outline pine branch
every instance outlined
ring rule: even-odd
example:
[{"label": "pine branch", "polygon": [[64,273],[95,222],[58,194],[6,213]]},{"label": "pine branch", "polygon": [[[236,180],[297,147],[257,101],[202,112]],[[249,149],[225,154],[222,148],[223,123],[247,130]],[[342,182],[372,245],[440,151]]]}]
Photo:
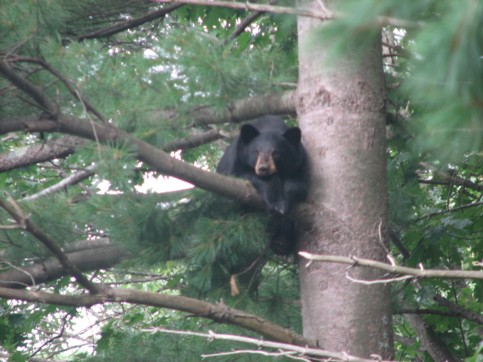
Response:
[{"label": "pine branch", "polygon": [[44,196],[60,191],[64,190],[66,187],[74,185],[94,175],[96,166],[93,164],[86,167],[84,170],[78,171],[61,180],[61,181],[49,187],[44,189],[37,193],[23,198],[22,201],[32,201]]},{"label": "pine branch", "polygon": [[162,19],[169,13],[183,6],[183,4],[175,4],[164,8],[147,14],[138,18],[126,21],[125,22],[101,29],[88,34],[77,36],[76,39],[78,41],[82,41],[88,39],[95,39],[99,38],[108,37],[117,34],[126,30],[132,29],[144,24],[150,21],[158,19]]},{"label": "pine branch", "polygon": [[113,303],[125,303],[171,309],[188,313],[193,316],[209,319],[219,323],[230,324],[256,332],[269,339],[295,345],[312,347],[316,347],[316,342],[305,338],[291,330],[283,328],[269,321],[245,312],[231,308],[221,303],[214,304],[187,297],[161,294],[122,288],[111,288],[101,291],[97,294],[65,295],[50,293],[29,291],[0,287],[0,297],[3,298],[38,303],[77,307],[91,307],[96,304]]},{"label": "pine branch", "polygon": [[265,13],[263,12],[255,12],[251,14],[250,14],[241,21],[237,26],[234,32],[227,38],[225,40],[222,44],[226,45],[237,38],[240,34],[241,35],[248,26],[262,15]]},{"label": "pine branch", "polygon": [[88,111],[95,115],[97,118],[103,122],[107,122],[107,118],[102,115],[80,92],[75,83],[64,76],[60,71],[53,67],[42,59],[32,58],[13,58],[9,60],[11,61],[26,62],[40,65],[41,66],[61,81],[72,96],[81,102],[86,111]]},{"label": "pine branch", "polygon": [[[56,139],[48,140],[38,144],[17,148],[13,151],[0,154],[0,172],[6,171],[56,159],[65,157],[74,153],[76,149],[84,144],[85,140],[81,138],[73,136],[66,136]],[[223,137],[219,130],[214,129],[209,131],[192,135],[166,144],[161,148],[166,152],[190,149],[206,144]],[[0,134],[1,130],[2,119],[0,120]]]},{"label": "pine branch", "polygon": [[163,146],[162,148],[165,152],[169,152],[173,151],[190,149],[212,142],[223,137],[218,129],[213,129],[202,133],[194,134],[190,136],[171,142]]},{"label": "pine branch", "polygon": [[[483,280],[483,271],[452,270],[418,269],[394,265],[392,265],[377,261],[355,257],[334,256],[328,255],[317,255],[304,252],[299,252],[299,255],[311,261],[332,262],[337,263],[348,264],[354,266],[366,266],[397,274],[402,275],[408,278],[414,277],[421,278],[433,278],[456,279],[470,279]],[[377,282],[389,282],[390,280],[379,280]]]},{"label": "pine branch", "polygon": [[[31,265],[21,267],[10,265],[11,269],[4,272],[0,273],[0,286],[8,288],[22,289],[26,287],[50,282],[66,275],[66,270],[56,257],[52,257],[45,260],[39,261]],[[79,271],[83,272],[102,269],[108,269],[117,264],[125,257],[125,253],[116,246],[110,243],[108,239],[99,239],[95,240],[87,240],[82,242],[85,247],[80,249],[72,248],[66,252],[66,256]],[[75,246],[79,247],[81,243],[77,243]]]},{"label": "pine branch", "polygon": [[[179,178],[206,190],[247,203],[262,207],[263,203],[261,199],[250,182],[205,171],[190,164],[173,158],[167,153],[129,134],[118,129],[110,124],[102,124],[91,121],[86,121],[75,117],[56,114],[46,119],[42,117],[10,120],[3,120],[0,124],[0,132],[6,131],[53,132],[59,132],[88,139],[108,145],[119,144],[129,145],[136,151],[138,159],[149,164],[152,168],[161,173]],[[18,80],[13,84],[19,87],[26,84],[25,91],[29,92],[35,88],[29,81],[15,74],[12,78]],[[50,102],[42,97],[39,101]]]},{"label": "pine branch", "polygon": [[0,124],[0,132],[4,131],[53,132],[60,132],[92,140],[106,145],[123,144],[131,146],[136,152],[135,156],[141,161],[146,162],[153,169],[165,175],[173,176],[191,183],[198,187],[254,206],[263,207],[263,202],[250,182],[206,171],[180,160],[175,159],[165,152],[110,125],[101,124],[63,115],[58,115],[55,121],[48,119],[37,119],[30,118],[10,120],[3,120]]},{"label": "pine branch", "polygon": [[100,288],[87,279],[77,267],[73,264],[62,250],[53,239],[40,228],[30,220],[30,219],[21,209],[14,199],[9,196],[8,195],[7,200],[0,199],[0,206],[8,212],[15,220],[19,229],[26,230],[49,249],[61,264],[77,281],[80,284],[91,293],[95,294],[100,292]]},{"label": "pine branch", "polygon": [[[49,160],[65,157],[73,153],[78,146],[84,143],[83,139],[73,136],[66,136],[59,139],[21,148],[5,154],[0,154],[0,172],[22,167]],[[93,164],[85,169],[74,173],[66,177],[57,183],[37,193],[23,198],[22,201],[31,201],[43,196],[63,190],[67,187],[74,185],[92,176],[96,173],[96,169]],[[193,148],[213,141],[222,137],[219,131],[215,129],[188,137],[166,144],[162,149],[167,152]]]},{"label": "pine branch", "polygon": [[200,107],[190,112],[190,115],[196,125],[204,125],[226,123],[238,123],[242,121],[256,118],[264,115],[271,114],[281,115],[286,114],[291,114],[295,115],[296,111],[296,107],[297,95],[296,91],[284,91],[286,92],[276,93],[264,94],[235,101],[227,105],[226,110],[219,112],[211,107]]},{"label": "pine branch", "polygon": [[63,158],[75,152],[76,148],[86,142],[82,139],[74,136],[65,136],[57,139],[48,140],[41,143],[18,148],[10,152],[0,154],[0,172],[8,171],[14,169],[31,165],[59,158]]},{"label": "pine branch", "polygon": [[7,62],[1,59],[0,64],[0,73],[13,84],[18,88],[32,97],[43,110],[50,116],[55,115],[58,111],[58,107],[52,103],[50,101],[43,91],[34,85],[29,81],[21,76],[11,69]]}]

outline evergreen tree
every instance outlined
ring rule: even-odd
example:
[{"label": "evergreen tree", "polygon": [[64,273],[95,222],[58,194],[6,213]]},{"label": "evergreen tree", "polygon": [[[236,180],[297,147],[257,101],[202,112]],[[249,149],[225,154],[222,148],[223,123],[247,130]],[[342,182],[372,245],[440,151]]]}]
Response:
[{"label": "evergreen tree", "polygon": [[[373,354],[396,360],[478,360],[481,351],[482,259],[482,194],[483,4],[475,0],[410,2],[373,0],[325,2],[315,1],[252,3],[189,1],[92,1],[41,0],[33,2],[0,2],[0,190],[0,298],[0,357],[12,360],[128,360],[197,361],[204,355],[218,355],[217,360],[289,360],[293,357],[345,359],[343,352],[367,359]],[[285,257],[274,255],[268,247],[270,217],[251,184],[213,173],[222,153],[242,123],[266,114],[276,114],[301,127],[312,164],[310,198],[291,214],[300,228],[299,251],[312,253]],[[364,258],[395,266],[391,273],[374,268],[317,261],[316,254]],[[192,183],[196,187],[166,192],[167,175]],[[294,348],[283,358],[280,348],[266,348],[265,340],[289,344]],[[421,278],[411,278],[398,265],[415,268]],[[244,344],[240,336],[260,339],[257,347]],[[213,331],[210,342],[195,334]],[[448,271],[427,279],[433,269]],[[378,282],[366,286],[361,279]]]}]

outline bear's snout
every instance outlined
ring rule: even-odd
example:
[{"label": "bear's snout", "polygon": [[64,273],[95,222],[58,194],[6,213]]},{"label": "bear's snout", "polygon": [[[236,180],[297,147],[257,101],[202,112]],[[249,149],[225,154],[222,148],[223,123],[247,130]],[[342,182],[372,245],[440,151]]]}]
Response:
[{"label": "bear's snout", "polygon": [[255,172],[257,176],[262,177],[267,177],[272,175],[276,173],[277,169],[275,163],[271,154],[267,155],[260,153],[258,156],[257,161],[255,167]]}]

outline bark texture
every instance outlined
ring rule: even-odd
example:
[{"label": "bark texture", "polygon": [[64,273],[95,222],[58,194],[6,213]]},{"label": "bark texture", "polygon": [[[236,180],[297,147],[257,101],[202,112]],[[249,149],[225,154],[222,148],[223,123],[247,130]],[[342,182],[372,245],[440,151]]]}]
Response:
[{"label": "bark texture", "polygon": [[[375,38],[369,47],[358,49],[358,44],[346,44],[348,56],[333,63],[328,57],[333,41],[324,38],[320,30],[325,25],[321,20],[298,17],[299,58],[299,78],[297,112],[311,164],[311,187],[308,200],[312,207],[302,209],[303,229],[300,236],[300,250],[312,253],[351,256],[386,261],[386,216],[385,93],[382,63],[380,39]],[[350,267],[330,263],[312,262],[308,267],[305,260],[300,260],[300,270],[304,335],[309,338],[318,340],[322,348],[366,358],[373,354],[379,355],[383,358],[391,358],[393,354],[391,322],[390,286],[382,284],[367,285],[351,281],[346,277],[346,273],[354,278],[368,280],[381,278],[382,272],[364,267]],[[303,0],[298,4],[312,10],[321,10],[320,2]]]}]

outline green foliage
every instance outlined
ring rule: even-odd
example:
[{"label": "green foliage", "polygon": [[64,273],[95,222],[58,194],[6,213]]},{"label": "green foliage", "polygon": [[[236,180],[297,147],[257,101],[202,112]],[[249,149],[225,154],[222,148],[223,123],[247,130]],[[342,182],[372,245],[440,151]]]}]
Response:
[{"label": "green foliage", "polygon": [[[154,2],[40,0],[33,2],[0,0],[0,55],[50,99],[58,103],[62,113],[93,123],[99,120],[66,88],[65,81],[86,99],[112,125],[158,147],[213,127],[194,123],[192,115],[206,107],[224,112],[236,100],[292,88],[297,81],[296,17],[264,13],[235,39],[229,39],[247,12],[212,7],[184,6],[165,16],[110,36],[79,40],[83,36],[145,15],[164,6]],[[381,17],[386,17],[384,30],[393,36],[391,63],[386,60],[388,129],[388,176],[391,237],[400,242],[391,249],[399,264],[427,268],[476,270],[483,259],[481,189],[483,169],[482,149],[483,43],[483,4],[478,1],[425,0],[416,2],[366,0],[338,2],[340,19],[325,22],[325,31],[314,35],[314,41],[330,36],[335,45],[334,65],[346,56],[347,47],[366,47],[368,39],[366,30],[378,31]],[[126,284],[146,291],[179,294],[216,301],[257,314],[296,331],[301,332],[297,269],[291,260],[275,258],[267,249],[269,216],[263,212],[246,209],[236,203],[195,190],[161,194],[142,194],[136,190],[153,171],[134,158],[135,150],[123,144],[101,145],[95,142],[83,144],[69,157],[0,173],[0,189],[9,191],[25,212],[65,250],[74,241],[106,236],[130,255],[116,270],[89,274],[94,280]],[[76,360],[161,360],[199,360],[201,354],[248,348],[242,345],[145,331],[153,327],[223,333],[248,334],[231,326],[223,326],[160,309],[115,304],[99,306],[99,315],[105,318],[97,342],[76,355]],[[481,312],[483,285],[474,281],[426,280],[394,286],[395,310],[442,311],[450,315],[425,314],[425,322],[456,358],[480,362],[481,334],[475,321],[450,314],[452,310],[437,303],[433,297],[441,296],[473,313]],[[53,338],[71,326],[78,310],[2,301],[0,313],[0,344],[12,361],[25,361],[41,346],[40,356],[58,356],[72,361],[71,352],[62,353],[69,338]],[[4,270],[26,266],[51,256],[43,245],[23,230],[1,230],[0,253]],[[38,116],[45,111],[3,77],[0,81],[0,121]],[[421,350],[421,339],[401,315],[394,316],[397,360],[432,359]],[[61,137],[57,134],[18,133],[1,134],[0,155],[15,153],[20,147],[46,143]],[[95,162],[96,175],[62,191],[30,202],[20,200],[58,183],[62,178]],[[212,168],[221,153],[219,144],[210,144],[180,153],[184,161]],[[79,292],[69,276],[40,287],[67,294]],[[161,276],[161,281],[147,281],[133,286],[137,273]],[[234,276],[241,294],[232,297],[229,280]],[[242,355],[239,361],[270,360],[258,355]],[[12,225],[12,219],[0,210],[0,225]],[[41,66],[41,60],[61,73],[64,80]],[[98,186],[107,180],[110,192],[100,194]],[[230,125],[215,125],[229,131]]]}]

